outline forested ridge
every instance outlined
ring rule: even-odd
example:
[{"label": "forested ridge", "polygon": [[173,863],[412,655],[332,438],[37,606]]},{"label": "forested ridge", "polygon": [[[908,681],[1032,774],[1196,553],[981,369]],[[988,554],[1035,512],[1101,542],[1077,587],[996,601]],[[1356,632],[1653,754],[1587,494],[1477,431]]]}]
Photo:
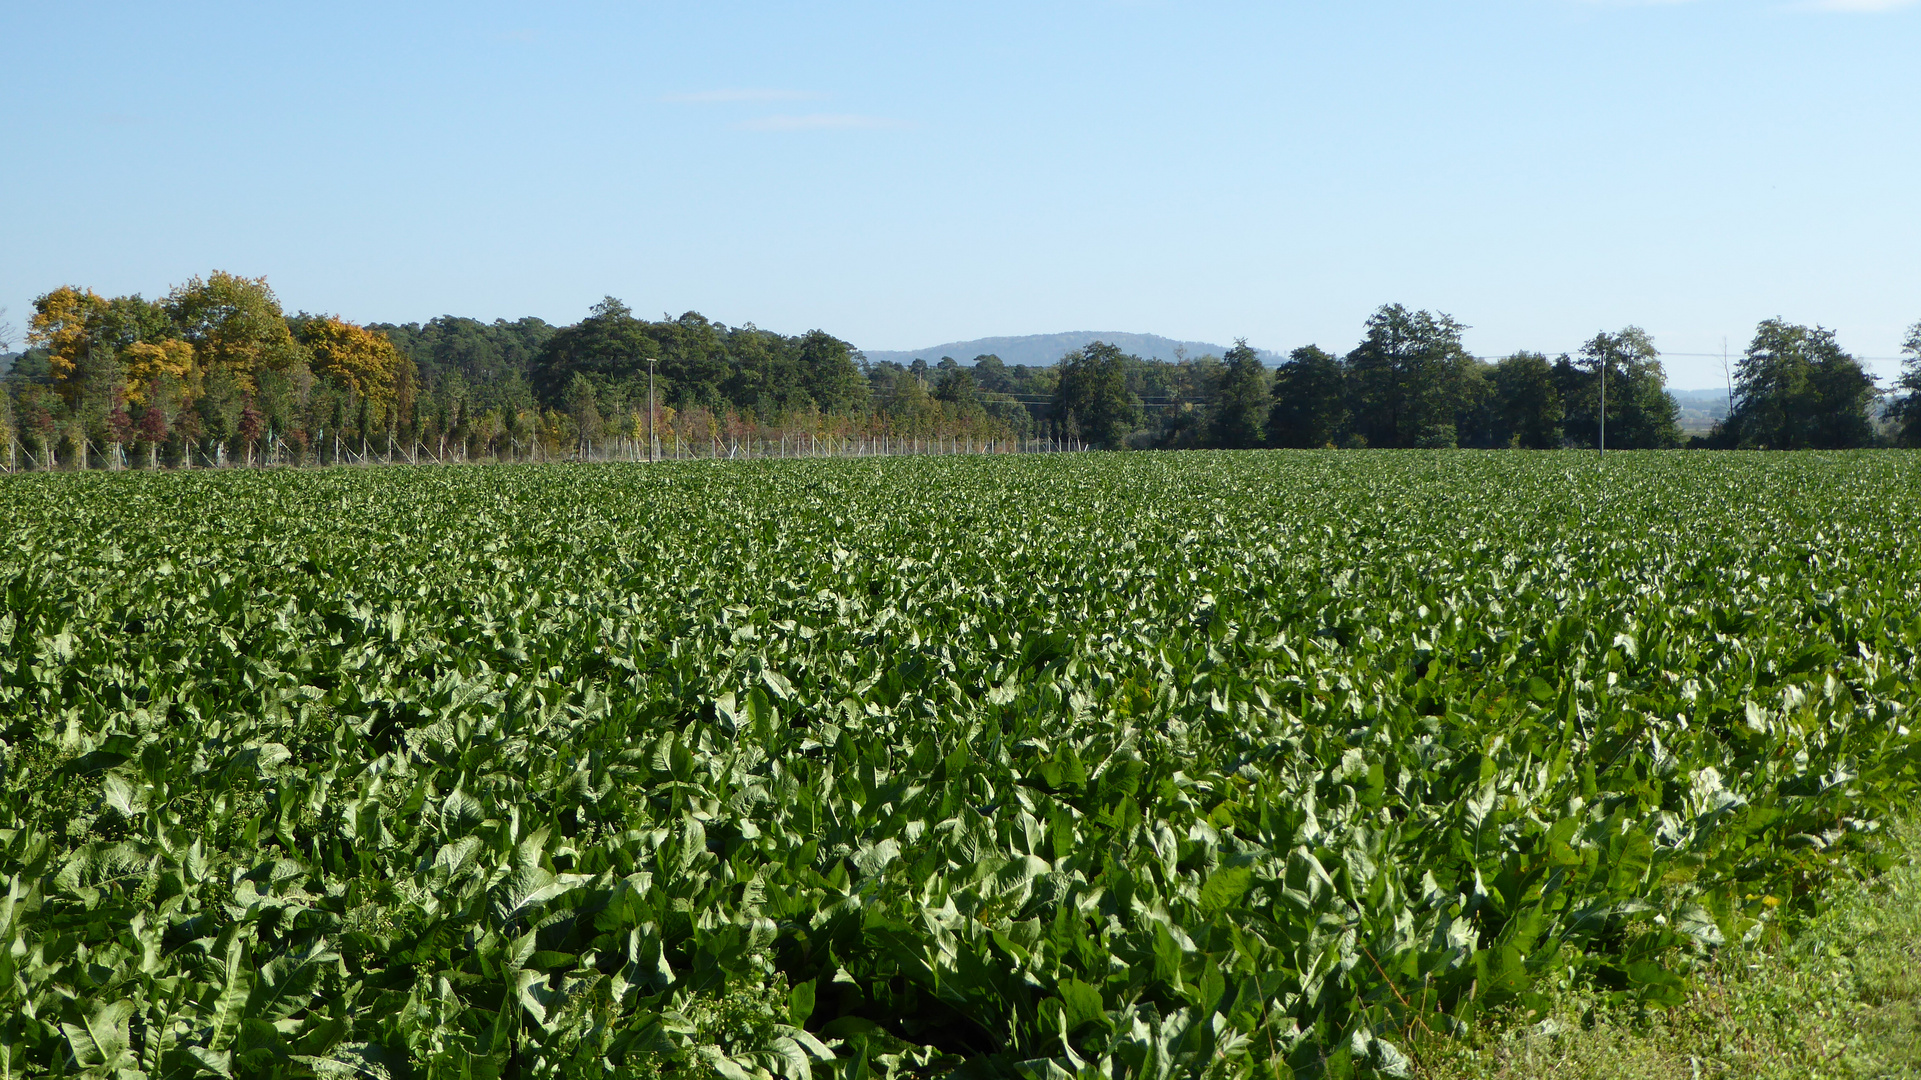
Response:
[{"label": "forested ridge", "polygon": [[1733,375],[1732,413],[1709,434],[1684,441],[1655,343],[1636,326],[1597,334],[1571,356],[1523,352],[1492,362],[1469,354],[1454,318],[1389,304],[1367,319],[1359,343],[1344,353],[1303,346],[1272,370],[1244,339],[1221,355],[1146,360],[1097,341],[1048,366],[1008,365],[995,355],[877,363],[825,329],[794,335],[712,321],[694,312],[648,320],[610,296],[570,327],[528,318],[487,322],[447,314],[424,323],[358,325],[334,315],[284,312],[267,281],[215,271],[150,300],[63,285],[36,299],[26,327],[27,351],[12,360],[0,409],[8,461],[39,468],[93,464],[147,464],[349,460],[382,450],[460,460],[587,456],[649,437],[677,448],[857,439],[974,447],[1046,444],[1101,448],[1296,447],[1567,447],[1612,447],[1836,448],[1921,442],[1921,323],[1909,333],[1902,377],[1883,391],[1826,328],[1764,321]]}]

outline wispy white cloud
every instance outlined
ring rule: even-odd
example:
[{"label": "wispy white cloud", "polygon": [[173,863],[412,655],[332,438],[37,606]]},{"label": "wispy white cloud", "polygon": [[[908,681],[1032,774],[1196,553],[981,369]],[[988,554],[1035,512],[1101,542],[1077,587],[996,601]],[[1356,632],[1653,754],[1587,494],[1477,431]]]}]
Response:
[{"label": "wispy white cloud", "polygon": [[856,114],[808,114],[804,115],[776,115],[753,118],[734,125],[741,130],[768,132],[783,132],[817,130],[886,129],[907,127],[904,122],[890,118]]},{"label": "wispy white cloud", "polygon": [[817,99],[824,96],[815,92],[780,89],[763,89],[735,88],[663,95],[659,100],[664,103],[685,104],[750,103]]}]

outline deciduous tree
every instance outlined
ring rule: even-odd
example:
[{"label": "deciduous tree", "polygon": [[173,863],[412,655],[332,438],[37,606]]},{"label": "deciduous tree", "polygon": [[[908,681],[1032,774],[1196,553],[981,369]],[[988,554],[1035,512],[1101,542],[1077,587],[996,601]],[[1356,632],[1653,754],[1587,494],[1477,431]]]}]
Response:
[{"label": "deciduous tree", "polygon": [[127,346],[122,353],[129,400],[137,405],[146,404],[157,394],[188,401],[198,396],[200,383],[194,350],[191,344],[177,338],[170,338],[155,342],[136,342]]},{"label": "deciduous tree", "polygon": [[28,342],[47,349],[47,361],[50,375],[71,406],[79,386],[79,375],[92,356],[94,345],[92,330],[94,321],[107,305],[107,300],[91,290],[63,285],[35,299],[28,325]]},{"label": "deciduous tree", "polygon": [[216,270],[205,279],[196,277],[172,290],[163,305],[182,337],[194,346],[202,371],[224,371],[244,393],[255,393],[262,372],[287,370],[306,361],[305,351],[294,338],[279,303],[265,278],[246,278]]},{"label": "deciduous tree", "polygon": [[806,333],[798,342],[799,362],[803,388],[817,409],[833,413],[865,412],[869,406],[867,382],[855,360],[855,351],[850,344],[817,328]]},{"label": "deciduous tree", "polygon": [[1738,447],[1777,449],[1835,449],[1866,445],[1874,435],[1868,409],[1877,394],[1872,380],[1857,360],[1841,349],[1833,331],[1772,319],[1762,322],[1736,369],[1734,410],[1719,432],[1722,441]]},{"label": "deciduous tree", "polygon": [[1253,448],[1263,445],[1272,404],[1268,374],[1257,353],[1243,337],[1223,357],[1224,371],[1219,383],[1218,395],[1210,420],[1209,441],[1212,446],[1230,448]]},{"label": "deciduous tree", "polygon": [[580,447],[585,452],[601,434],[602,418],[593,384],[584,373],[576,371],[570,381],[566,396],[569,413],[574,422]]},{"label": "deciduous tree", "polygon": [[88,289],[64,285],[36,299],[29,325],[29,342],[46,350],[47,375],[74,414],[87,417],[95,434],[110,438],[98,425],[119,401],[138,398],[155,373],[128,374],[145,360],[143,345],[173,336],[171,325],[163,308],[136,295],[108,299]]},{"label": "deciduous tree", "polygon": [[376,411],[385,409],[395,402],[403,381],[403,372],[412,367],[412,362],[402,355],[386,335],[334,317],[310,319],[302,326],[299,340],[310,352],[312,371],[369,402]]},{"label": "deciduous tree", "polygon": [[901,368],[897,365],[892,369],[891,377],[882,389],[883,409],[892,421],[895,433],[912,437],[932,432],[939,414],[939,406],[931,395],[923,378],[910,370]]},{"label": "deciduous tree", "polygon": [[1272,445],[1289,448],[1316,448],[1336,445],[1348,423],[1346,378],[1342,360],[1317,346],[1304,346],[1294,350],[1275,374],[1269,424],[1269,439]]},{"label": "deciduous tree", "polygon": [[946,405],[950,414],[957,417],[975,417],[982,413],[978,390],[971,372],[956,365],[942,369],[935,387],[934,397]]},{"label": "deciduous tree", "polygon": [[1555,384],[1552,366],[1543,354],[1521,351],[1497,363],[1492,375],[1500,440],[1515,446],[1536,449],[1554,448],[1561,445],[1564,406]]},{"label": "deciduous tree", "polygon": [[1457,443],[1456,414],[1463,402],[1467,375],[1474,362],[1461,343],[1462,325],[1448,315],[1409,310],[1400,304],[1384,306],[1368,319],[1364,339],[1346,358],[1351,424],[1371,446],[1404,447],[1452,447]]},{"label": "deciduous tree", "polygon": [[1576,445],[1591,448],[1599,445],[1601,381],[1605,370],[1606,444],[1609,448],[1646,449],[1679,446],[1678,408],[1666,391],[1664,369],[1649,334],[1631,325],[1616,333],[1598,332],[1572,361],[1565,357],[1554,366],[1557,387],[1564,404],[1564,432]]},{"label": "deciduous tree", "polygon": [[1097,341],[1063,356],[1060,363],[1055,403],[1057,417],[1089,445],[1104,449],[1118,449],[1124,445],[1126,437],[1140,422],[1141,406],[1138,398],[1128,391],[1126,380],[1126,357],[1117,346]]},{"label": "deciduous tree", "polygon": [[1901,395],[1895,402],[1893,416],[1897,424],[1897,438],[1904,447],[1921,447],[1921,322],[1917,322],[1909,331],[1904,343],[1904,355],[1902,371],[1896,386]]}]

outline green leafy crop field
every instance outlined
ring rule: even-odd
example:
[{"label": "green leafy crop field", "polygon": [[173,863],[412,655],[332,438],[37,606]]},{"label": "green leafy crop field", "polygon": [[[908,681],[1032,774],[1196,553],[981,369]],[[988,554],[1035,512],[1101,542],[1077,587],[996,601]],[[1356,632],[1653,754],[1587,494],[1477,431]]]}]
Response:
[{"label": "green leafy crop field", "polygon": [[1921,754],[1909,725],[1921,645],[1921,459],[1903,455],[1567,455],[1393,452],[1200,454],[24,476],[0,479],[0,743],[0,1076],[746,1076],[1391,1075],[1489,1009],[1548,1011],[1564,989],[1657,1007],[1685,1000],[1690,970],[1723,945],[1785,932],[1817,911],[1834,874],[1873,868],[1872,832],[1912,806]]}]

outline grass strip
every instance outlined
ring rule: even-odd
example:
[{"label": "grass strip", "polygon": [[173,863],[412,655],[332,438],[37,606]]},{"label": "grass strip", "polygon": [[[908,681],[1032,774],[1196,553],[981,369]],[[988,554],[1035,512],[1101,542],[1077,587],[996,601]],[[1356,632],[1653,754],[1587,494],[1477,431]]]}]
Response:
[{"label": "grass strip", "polygon": [[1921,817],[1888,830],[1883,842],[1895,861],[1893,870],[1872,879],[1837,880],[1835,904],[1794,936],[1729,949],[1698,977],[1685,1005],[1664,1010],[1608,1005],[1596,996],[1566,995],[1546,1020],[1487,1024],[1478,1035],[1424,1046],[1419,1069],[1425,1077],[1544,1080],[1741,1077],[1750,1080],[1784,1077],[1858,1080],[1921,1077]]}]

